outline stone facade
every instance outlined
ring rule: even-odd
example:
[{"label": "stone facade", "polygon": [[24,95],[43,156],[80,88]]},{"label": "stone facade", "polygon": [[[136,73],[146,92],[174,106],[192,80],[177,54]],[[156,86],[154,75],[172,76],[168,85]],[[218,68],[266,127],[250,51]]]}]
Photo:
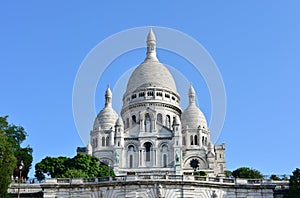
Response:
[{"label": "stone facade", "polygon": [[100,111],[95,120],[93,129],[90,134],[90,143],[87,147],[87,152],[92,155],[100,158],[101,162],[105,163],[113,168],[117,175],[125,175],[129,173],[156,173],[160,172],[178,174],[193,172],[194,169],[206,171],[211,176],[223,176],[226,169],[225,152],[225,145],[214,145],[210,140],[210,131],[207,125],[206,119],[202,112],[197,106],[195,102],[195,90],[191,84],[188,92],[189,104],[187,108],[183,112],[180,106],[180,96],[176,89],[176,84],[169,70],[162,64],[158,60],[156,56],[156,38],[151,28],[147,38],[147,54],[145,59],[133,72],[128,82],[126,91],[123,96],[123,105],[120,117],[115,111],[112,106],[112,93],[109,86],[105,94],[105,107]]}]

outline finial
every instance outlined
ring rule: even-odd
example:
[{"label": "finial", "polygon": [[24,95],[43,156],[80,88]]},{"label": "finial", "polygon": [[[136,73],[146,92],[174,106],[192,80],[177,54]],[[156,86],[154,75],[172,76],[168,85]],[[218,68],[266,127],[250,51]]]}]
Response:
[{"label": "finial", "polygon": [[152,28],[151,26],[147,37],[147,53],[146,53],[147,55],[146,60],[158,61],[157,57],[156,56],[156,38],[154,33],[152,29]]},{"label": "finial", "polygon": [[152,26],[150,26],[150,28],[147,38],[147,44],[150,42],[155,42],[156,44],[156,38],[154,33],[152,29]]},{"label": "finial", "polygon": [[112,106],[111,102],[112,104],[112,93],[110,89],[110,85],[108,83],[107,89],[105,95],[105,105],[106,107],[109,106],[111,107]]},{"label": "finial", "polygon": [[189,98],[189,104],[195,103],[195,91],[192,85],[192,83],[190,83],[189,94],[188,92]]}]

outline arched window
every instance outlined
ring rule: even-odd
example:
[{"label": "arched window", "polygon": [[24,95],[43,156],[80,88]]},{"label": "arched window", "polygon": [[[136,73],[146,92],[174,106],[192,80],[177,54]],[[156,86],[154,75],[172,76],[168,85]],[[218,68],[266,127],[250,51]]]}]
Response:
[{"label": "arched window", "polygon": [[207,145],[207,137],[205,137],[205,145]]},{"label": "arched window", "polygon": [[168,114],[166,117],[166,127],[170,128],[170,116]]},{"label": "arched window", "polygon": [[194,137],[194,144],[197,145],[198,145],[198,136],[196,134]]},{"label": "arched window", "polygon": [[151,130],[151,123],[150,116],[147,112],[145,115],[144,126],[145,124],[145,132],[150,132]]},{"label": "arched window", "polygon": [[105,137],[102,137],[102,147],[106,146],[105,145]]},{"label": "arched window", "polygon": [[129,128],[129,118],[126,118],[126,128]]},{"label": "arched window", "polygon": [[193,145],[193,136],[191,134],[190,139],[190,145]]},{"label": "arched window", "polygon": [[160,114],[157,114],[157,122],[162,124],[163,122],[162,118],[162,114],[158,113]]},{"label": "arched window", "polygon": [[182,144],[185,145],[186,145],[186,141],[184,136],[182,139]]},{"label": "arched window", "polygon": [[133,168],[133,155],[129,155],[129,168]]},{"label": "arched window", "polygon": [[162,152],[167,152],[168,150],[168,146],[164,144],[162,147]]},{"label": "arched window", "polygon": [[130,152],[134,152],[134,146],[133,145],[129,145],[128,148],[129,153]]},{"label": "arched window", "polygon": [[133,126],[136,122],[136,116],[134,114],[132,117],[132,124]]},{"label": "arched window", "polygon": [[107,146],[111,145],[109,143],[109,136],[107,136],[106,139],[106,146]]},{"label": "arched window", "polygon": [[202,144],[203,146],[205,142],[204,141],[204,136],[202,136]]},{"label": "arched window", "polygon": [[151,160],[151,152],[152,144],[149,142],[147,142],[143,145],[145,146],[146,156],[146,162],[150,162]]},{"label": "arched window", "polygon": [[167,167],[167,154],[164,154],[163,157],[163,167]]},{"label": "arched window", "polygon": [[95,145],[95,147],[98,147],[98,138],[96,138]]}]

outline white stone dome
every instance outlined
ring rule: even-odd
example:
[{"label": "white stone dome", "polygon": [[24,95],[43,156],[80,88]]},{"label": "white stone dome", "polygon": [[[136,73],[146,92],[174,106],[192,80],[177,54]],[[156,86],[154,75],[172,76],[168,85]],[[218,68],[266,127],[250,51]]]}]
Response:
[{"label": "white stone dome", "polygon": [[204,115],[200,109],[194,104],[190,104],[187,108],[182,114],[181,120],[182,124],[183,128],[184,127],[188,126],[188,128],[194,128],[194,129],[199,127],[207,129],[207,124],[206,119]]},{"label": "white stone dome", "polygon": [[106,107],[100,111],[96,118],[94,122],[94,128],[98,128],[101,127],[101,129],[109,129],[115,126],[116,120],[118,119],[118,115],[112,107]]},{"label": "white stone dome", "polygon": [[105,95],[105,106],[99,113],[96,118],[94,122],[94,129],[98,129],[99,127],[102,129],[109,129],[115,126],[116,120],[118,119],[118,115],[112,107],[112,93],[110,89],[109,84]]},{"label": "white stone dome", "polygon": [[152,87],[156,87],[165,88],[176,93],[177,92],[176,87],[175,81],[174,81],[173,77],[169,71],[164,65],[159,62],[156,56],[156,39],[151,27],[149,34],[148,34],[147,38],[147,50],[146,54],[147,54],[145,61],[138,66],[131,75],[130,79],[128,81],[126,92],[126,93],[130,93],[135,91],[136,89],[150,86]]},{"label": "white stone dome", "polygon": [[207,124],[206,119],[204,115],[200,109],[196,106],[195,99],[195,91],[192,85],[190,85],[189,92],[189,105],[184,111],[182,114],[181,119],[182,125],[184,128],[189,127],[187,128],[192,128],[194,129],[199,127],[207,129]]},{"label": "white stone dome", "polygon": [[126,93],[128,93],[132,92],[141,87],[148,86],[159,87],[168,89],[176,93],[177,91],[175,82],[172,75],[171,74],[167,68],[162,64],[157,61],[147,60],[146,60],[135,69],[130,78],[127,85]]}]

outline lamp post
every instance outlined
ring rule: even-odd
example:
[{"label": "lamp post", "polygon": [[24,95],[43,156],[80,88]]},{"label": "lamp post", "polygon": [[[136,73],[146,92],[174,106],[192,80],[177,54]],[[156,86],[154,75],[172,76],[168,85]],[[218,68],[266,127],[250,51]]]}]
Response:
[{"label": "lamp post", "polygon": [[21,179],[22,171],[24,164],[22,159],[19,166],[19,174],[20,172],[19,177],[20,175],[19,179],[18,192],[18,198],[20,198],[20,187]]}]

